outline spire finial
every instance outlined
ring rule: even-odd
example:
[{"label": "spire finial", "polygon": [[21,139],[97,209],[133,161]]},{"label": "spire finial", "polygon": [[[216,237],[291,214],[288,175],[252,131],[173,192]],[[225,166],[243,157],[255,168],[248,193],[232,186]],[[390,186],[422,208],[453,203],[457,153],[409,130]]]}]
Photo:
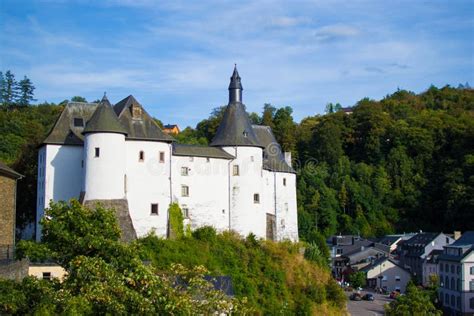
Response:
[{"label": "spire finial", "polygon": [[234,68],[233,73],[230,79],[229,92],[229,103],[238,102],[242,102],[242,91],[243,89],[241,83],[241,79],[238,72],[236,67],[236,63],[234,63]]}]

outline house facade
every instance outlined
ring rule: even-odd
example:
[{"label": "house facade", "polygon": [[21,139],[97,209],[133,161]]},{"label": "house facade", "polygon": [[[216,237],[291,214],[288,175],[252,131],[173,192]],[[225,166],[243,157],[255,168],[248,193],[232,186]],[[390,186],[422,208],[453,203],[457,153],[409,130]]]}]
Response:
[{"label": "house facade", "polygon": [[[257,237],[275,240],[298,240],[296,192],[296,173],[282,151],[269,127],[251,125],[243,103],[241,79],[235,68],[229,87],[229,101],[214,139],[209,146],[184,145],[175,143],[173,138],[161,130],[144,108],[132,95],[112,106],[105,96],[99,104],[72,102],[68,104],[40,148],[38,155],[38,185],[37,220],[41,219],[50,202],[75,198],[89,206],[99,203],[116,208],[121,229],[130,239],[154,231],[157,235],[166,237],[168,232],[168,208],[171,203],[178,203],[183,211],[185,222],[192,229],[208,225],[215,227],[218,231],[233,230],[244,236],[253,232]],[[41,235],[41,227],[37,222],[37,240]]]},{"label": "house facade", "polygon": [[367,286],[373,288],[379,288],[389,292],[394,291],[405,292],[406,286],[410,280],[411,276],[410,272],[403,268],[395,261],[389,258],[384,257],[363,268],[364,269],[360,270],[366,272],[367,280]]},{"label": "house facade", "polygon": [[17,181],[23,176],[1,162],[0,161],[0,260],[5,259],[12,259],[14,250],[15,240],[16,214],[16,197]]},{"label": "house facade", "polygon": [[438,257],[439,263],[439,270],[440,286],[438,290],[439,298],[442,303],[443,308],[446,315],[474,315],[474,231],[467,231],[457,241],[450,245],[444,247],[443,253]]}]

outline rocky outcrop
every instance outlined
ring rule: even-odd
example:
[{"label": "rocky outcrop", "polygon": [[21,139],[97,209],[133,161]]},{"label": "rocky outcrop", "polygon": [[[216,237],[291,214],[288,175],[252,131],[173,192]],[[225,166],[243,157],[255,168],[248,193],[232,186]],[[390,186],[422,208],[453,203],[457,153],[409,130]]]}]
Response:
[{"label": "rocky outcrop", "polygon": [[91,208],[96,207],[97,204],[99,204],[103,207],[109,209],[114,209],[115,213],[119,226],[121,230],[121,240],[124,242],[130,242],[138,238],[131,219],[128,205],[128,201],[125,199],[114,199],[112,200],[89,200],[84,202],[84,206]]}]

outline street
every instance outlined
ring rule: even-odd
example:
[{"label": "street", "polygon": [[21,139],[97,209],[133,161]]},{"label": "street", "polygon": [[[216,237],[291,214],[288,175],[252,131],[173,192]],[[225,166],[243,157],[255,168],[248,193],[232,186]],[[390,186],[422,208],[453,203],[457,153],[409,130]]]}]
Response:
[{"label": "street", "polygon": [[[375,299],[374,301],[352,301],[348,298],[353,292],[346,292],[347,300],[347,309],[350,315],[355,316],[363,316],[374,315],[372,316],[380,315],[384,315],[384,305],[393,301],[386,295],[376,294],[370,291],[374,295]],[[365,291],[361,291],[362,296],[369,292]]]}]

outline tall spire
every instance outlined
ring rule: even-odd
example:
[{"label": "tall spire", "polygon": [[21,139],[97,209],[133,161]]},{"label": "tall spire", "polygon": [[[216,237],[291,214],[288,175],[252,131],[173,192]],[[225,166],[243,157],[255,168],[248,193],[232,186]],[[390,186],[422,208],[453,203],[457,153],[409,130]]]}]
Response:
[{"label": "tall spire", "polygon": [[233,73],[231,79],[230,77],[229,92],[229,104],[236,102],[242,102],[242,92],[243,88],[241,83],[241,79],[237,70],[236,64],[235,64]]}]

